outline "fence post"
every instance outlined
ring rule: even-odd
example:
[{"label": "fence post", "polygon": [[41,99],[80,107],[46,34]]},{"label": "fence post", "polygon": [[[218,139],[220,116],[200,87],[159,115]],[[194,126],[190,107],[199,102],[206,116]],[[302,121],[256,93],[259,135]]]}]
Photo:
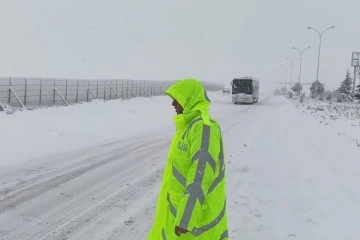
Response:
[{"label": "fence post", "polygon": [[40,90],[39,95],[40,95],[39,98],[39,104],[41,107],[42,101],[42,80],[40,77],[40,88],[39,92]]},{"label": "fence post", "polygon": [[89,102],[89,90],[90,86],[89,81],[88,79],[88,83],[87,94],[87,102]]},{"label": "fence post", "polygon": [[54,79],[54,89],[53,94],[54,92],[53,97],[53,103],[55,106],[55,101],[56,95],[55,97],[56,91],[56,79]]},{"label": "fence post", "polygon": [[9,91],[8,104],[12,103],[11,102],[11,90],[10,89],[12,85],[10,84],[12,84],[11,81],[11,76],[9,79]]},{"label": "fence post", "polygon": [[106,99],[106,81],[105,79],[104,88],[104,102]]},{"label": "fence post", "polygon": [[67,97],[68,85],[68,81],[66,77],[65,84],[65,101],[67,101]]},{"label": "fence post", "polygon": [[131,85],[131,90],[132,92],[134,88],[134,84],[133,80],[131,84],[132,86]]},{"label": "fence post", "polygon": [[121,83],[121,96],[124,97],[123,86],[123,80]]},{"label": "fence post", "polygon": [[27,101],[27,80],[25,77],[25,85],[24,100],[24,104],[26,107]]},{"label": "fence post", "polygon": [[127,86],[126,84],[127,89],[126,87],[126,94],[128,100],[129,96],[128,98],[129,90],[129,83],[127,80]]},{"label": "fence post", "polygon": [[98,98],[98,79],[97,81],[97,85],[96,98]]},{"label": "fence post", "polygon": [[138,96],[138,84],[136,83],[134,83],[135,87],[135,95]]},{"label": "fence post", "polygon": [[110,81],[110,89],[109,87],[110,91],[110,101],[112,98],[112,94],[111,90],[112,86],[112,81]]},{"label": "fence post", "polygon": [[77,80],[77,84],[76,95],[76,103],[78,103],[78,96],[79,84],[79,80]]}]

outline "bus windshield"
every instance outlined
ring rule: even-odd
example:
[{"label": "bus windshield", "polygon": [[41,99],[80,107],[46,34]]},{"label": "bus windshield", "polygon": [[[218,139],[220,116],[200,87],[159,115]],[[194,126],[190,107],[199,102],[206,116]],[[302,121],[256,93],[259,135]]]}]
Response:
[{"label": "bus windshield", "polygon": [[232,89],[232,93],[235,94],[239,93],[252,94],[253,90],[252,81],[251,79],[235,79],[233,80]]}]

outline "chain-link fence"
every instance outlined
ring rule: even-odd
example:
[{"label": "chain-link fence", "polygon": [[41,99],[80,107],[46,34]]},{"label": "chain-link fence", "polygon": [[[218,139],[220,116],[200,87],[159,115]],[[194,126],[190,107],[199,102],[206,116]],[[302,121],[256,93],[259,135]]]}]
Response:
[{"label": "chain-link fence", "polygon": [[[43,106],[66,105],[82,102],[88,102],[94,99],[101,99],[105,100],[118,99],[129,99],[135,97],[147,97],[163,95],[165,90],[176,81],[162,81],[140,80],[87,80],[65,79],[28,78],[0,78],[0,103],[7,104],[14,107],[37,106]],[[217,91],[223,89],[224,84],[203,82],[204,88],[208,91]]]}]

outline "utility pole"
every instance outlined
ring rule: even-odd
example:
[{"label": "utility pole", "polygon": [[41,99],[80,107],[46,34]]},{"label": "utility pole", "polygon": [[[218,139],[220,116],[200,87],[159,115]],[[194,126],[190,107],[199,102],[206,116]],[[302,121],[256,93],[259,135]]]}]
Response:
[{"label": "utility pole", "polygon": [[351,64],[354,68],[353,86],[352,93],[353,91],[353,95],[355,95],[356,81],[357,69],[360,65],[360,52],[353,52],[352,55],[352,59]]},{"label": "utility pole", "polygon": [[299,84],[301,80],[302,63],[302,58],[303,52],[312,47],[309,47],[311,46],[307,47],[301,50],[295,47],[292,47],[292,49],[297,50],[300,54],[300,63],[299,78]]},{"label": "utility pole", "polygon": [[289,57],[285,58],[289,61],[290,61],[291,71],[290,86],[290,91],[291,89],[292,82],[293,70],[293,65],[296,60],[300,60],[299,59],[295,59],[295,60],[289,58]]}]

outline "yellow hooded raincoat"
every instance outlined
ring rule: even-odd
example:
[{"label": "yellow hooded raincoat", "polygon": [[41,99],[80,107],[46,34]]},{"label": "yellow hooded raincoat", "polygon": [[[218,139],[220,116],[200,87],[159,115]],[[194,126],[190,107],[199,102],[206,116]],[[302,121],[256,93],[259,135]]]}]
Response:
[{"label": "yellow hooded raincoat", "polygon": [[[167,163],[164,171],[163,180],[159,196],[155,220],[147,240],[183,240],[187,239],[212,240],[219,240],[228,239],[225,182],[225,169],[222,139],[220,128],[217,122],[209,116],[208,110],[210,102],[200,81],[190,79],[186,79],[177,82],[165,91],[171,98],[176,99],[183,108],[183,114],[175,115],[174,120],[177,129],[169,150]],[[190,231],[179,237],[175,235],[175,225]]]}]

